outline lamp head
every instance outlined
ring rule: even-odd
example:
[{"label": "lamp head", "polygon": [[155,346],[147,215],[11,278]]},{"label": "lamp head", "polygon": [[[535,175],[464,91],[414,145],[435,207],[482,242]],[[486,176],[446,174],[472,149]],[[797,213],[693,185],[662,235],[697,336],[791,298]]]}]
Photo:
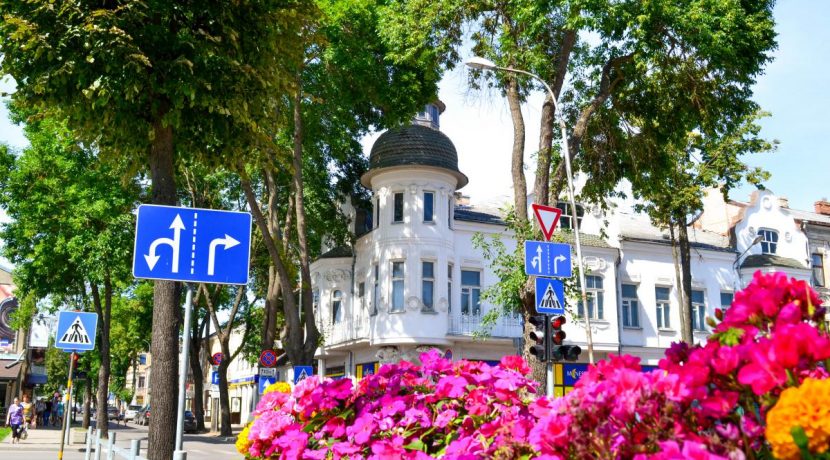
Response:
[{"label": "lamp head", "polygon": [[763,240],[763,235],[759,234],[754,238],[750,246],[753,246],[759,243]]},{"label": "lamp head", "polygon": [[478,56],[474,56],[466,61],[465,64],[467,66],[474,69],[485,70],[492,70],[497,68],[496,64],[489,60]]}]

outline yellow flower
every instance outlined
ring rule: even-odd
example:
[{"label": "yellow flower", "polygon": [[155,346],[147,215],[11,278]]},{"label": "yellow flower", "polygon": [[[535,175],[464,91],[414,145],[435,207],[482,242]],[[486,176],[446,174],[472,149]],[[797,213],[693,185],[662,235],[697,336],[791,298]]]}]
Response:
[{"label": "yellow flower", "polygon": [[267,387],[262,394],[267,394],[275,391],[283,393],[291,393],[291,385],[286,382],[275,382]]},{"label": "yellow flower", "polygon": [[808,378],[798,387],[789,388],[783,391],[780,398],[773,408],[767,414],[766,438],[771,446],[775,457],[782,460],[800,459],[800,452],[792,437],[791,428],[799,426],[803,429],[808,439],[808,446],[811,453],[825,453],[830,445],[830,379],[821,380]]},{"label": "yellow flower", "polygon": [[250,447],[252,442],[248,440],[248,436],[250,431],[251,424],[248,424],[240,433],[236,441],[235,446],[238,452],[242,454],[247,456]]}]

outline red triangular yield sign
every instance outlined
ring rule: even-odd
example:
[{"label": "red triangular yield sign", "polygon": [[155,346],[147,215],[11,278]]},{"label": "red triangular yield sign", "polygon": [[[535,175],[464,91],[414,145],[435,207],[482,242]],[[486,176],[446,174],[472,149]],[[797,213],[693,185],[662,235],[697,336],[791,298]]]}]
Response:
[{"label": "red triangular yield sign", "polygon": [[557,225],[559,219],[563,211],[555,207],[546,206],[533,203],[532,207],[546,240],[550,240],[551,237]]}]

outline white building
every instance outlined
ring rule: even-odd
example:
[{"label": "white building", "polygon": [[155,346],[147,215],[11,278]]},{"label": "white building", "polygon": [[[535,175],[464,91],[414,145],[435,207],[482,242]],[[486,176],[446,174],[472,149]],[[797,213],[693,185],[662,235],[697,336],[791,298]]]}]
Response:
[{"label": "white building", "polygon": [[[318,320],[326,341],[319,351],[318,371],[330,376],[361,377],[386,362],[416,357],[419,352],[436,346],[456,359],[491,360],[520,352],[522,327],[520,315],[504,314],[489,328],[482,327],[483,316],[495,306],[481,299],[481,292],[499,281],[490,263],[473,243],[474,234],[500,235],[510,250],[516,247],[498,212],[470,207],[457,193],[469,180],[457,167],[457,153],[451,141],[437,129],[442,106],[431,105],[409,126],[389,130],[378,138],[370,153],[370,169],[360,180],[372,193],[372,214],[350,211],[358,236],[353,248],[339,247],[326,252],[310,266]],[[675,266],[667,234],[654,227],[646,216],[634,212],[632,205],[619,201],[612,213],[603,215],[598,208],[588,206],[580,217],[595,357],[602,360],[609,353],[626,353],[642,357],[644,363],[655,364],[672,342],[680,340]],[[830,229],[830,214],[791,210],[769,191],[756,192],[749,203],[724,202],[716,192],[707,197],[706,212],[688,229],[692,244],[693,323],[695,340],[705,340],[709,333],[704,318],[713,315],[715,308],[728,306],[736,289],[747,283],[755,270],[780,270],[800,279],[813,279],[814,285],[827,286],[823,266],[828,240],[809,245],[804,222]],[[576,320],[584,312],[574,301],[568,304],[567,341],[583,346],[581,362],[587,361],[585,329]],[[559,231],[568,238],[572,217],[564,206]]]}]

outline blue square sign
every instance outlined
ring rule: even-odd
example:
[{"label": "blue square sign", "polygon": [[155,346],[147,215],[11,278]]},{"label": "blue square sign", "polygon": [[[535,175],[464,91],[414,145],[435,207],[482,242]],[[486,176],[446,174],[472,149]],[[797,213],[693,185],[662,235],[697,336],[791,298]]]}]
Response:
[{"label": "blue square sign", "polygon": [[537,277],[535,283],[535,303],[537,312],[543,314],[553,314],[560,315],[565,313],[565,308],[564,286],[562,280],[547,278]]},{"label": "blue square sign", "polygon": [[572,276],[572,268],[571,249],[570,245],[562,243],[555,243],[536,241],[525,241],[524,249],[525,257],[525,274],[546,277],[569,278]]},{"label": "blue square sign", "polygon": [[63,350],[67,352],[72,352],[89,351],[94,349],[98,316],[96,313],[68,311],[60,311],[58,314],[58,325],[56,333],[55,347]]},{"label": "blue square sign", "polygon": [[250,213],[151,205],[142,205],[138,208],[133,265],[133,273],[136,278],[243,285],[248,283],[252,218]]}]

